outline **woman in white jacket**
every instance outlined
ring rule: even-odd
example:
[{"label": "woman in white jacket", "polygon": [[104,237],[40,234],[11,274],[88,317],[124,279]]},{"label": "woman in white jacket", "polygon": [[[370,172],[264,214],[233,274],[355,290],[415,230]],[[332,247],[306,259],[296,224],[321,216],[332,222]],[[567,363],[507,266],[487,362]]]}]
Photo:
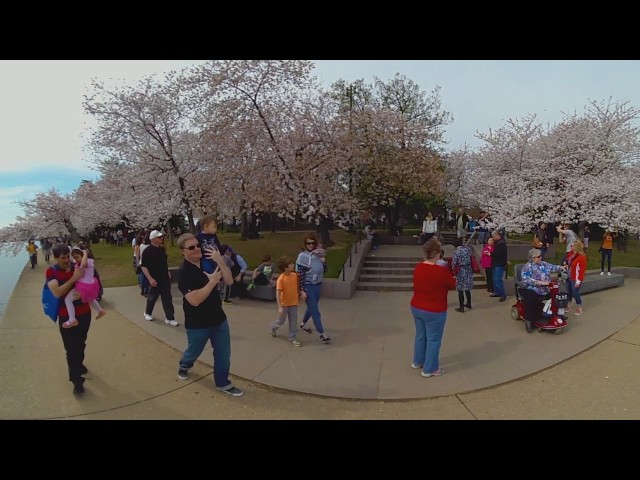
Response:
[{"label": "woman in white jacket", "polygon": [[422,229],[420,237],[420,244],[423,245],[431,238],[436,235],[438,227],[437,220],[433,218],[432,212],[428,212],[428,213],[424,220],[422,225]]}]

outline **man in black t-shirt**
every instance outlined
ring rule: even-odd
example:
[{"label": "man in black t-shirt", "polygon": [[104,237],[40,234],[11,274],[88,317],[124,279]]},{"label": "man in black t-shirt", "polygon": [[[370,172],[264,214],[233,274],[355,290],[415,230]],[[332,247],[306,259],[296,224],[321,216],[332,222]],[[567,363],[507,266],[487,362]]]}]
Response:
[{"label": "man in black t-shirt", "polygon": [[149,234],[150,244],[143,252],[141,259],[141,270],[149,281],[150,289],[144,314],[145,320],[149,321],[153,320],[152,312],[158,297],[161,296],[163,308],[165,313],[165,323],[175,327],[179,326],[179,322],[175,320],[171,292],[171,279],[168,265],[167,254],[163,246],[163,235],[159,230],[154,230]]},{"label": "man in black t-shirt", "polygon": [[178,238],[178,246],[185,259],[179,270],[178,288],[183,293],[183,305],[188,345],[179,363],[178,378],[186,381],[189,377],[188,371],[198,358],[209,340],[213,349],[213,373],[215,385],[218,390],[236,397],[242,396],[244,392],[233,385],[229,379],[231,350],[229,327],[217,286],[222,279],[226,285],[231,285],[234,281],[230,270],[226,265],[220,252],[214,247],[207,247],[205,255],[217,265],[211,274],[201,268],[202,252],[197,238],[188,232]]}]

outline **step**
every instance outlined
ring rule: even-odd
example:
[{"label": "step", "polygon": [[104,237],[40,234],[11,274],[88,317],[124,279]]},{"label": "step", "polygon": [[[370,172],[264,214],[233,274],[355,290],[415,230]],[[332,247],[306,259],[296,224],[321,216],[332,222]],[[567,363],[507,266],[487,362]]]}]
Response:
[{"label": "step", "polygon": [[[362,291],[413,291],[413,282],[409,282],[399,283],[382,280],[375,282],[377,281],[358,282],[356,289]],[[486,283],[474,282],[473,290],[486,290],[487,287]]]},{"label": "step", "polygon": [[389,256],[374,254],[376,255],[369,255],[365,257],[365,261],[396,261],[411,262],[418,263],[424,261],[424,257],[418,256]]},{"label": "step", "polygon": [[359,278],[358,282],[373,282],[396,283],[413,283],[413,275],[411,274],[407,275],[403,274],[397,275],[387,275],[383,276],[377,275],[370,275],[362,274]]},{"label": "step", "polygon": [[412,262],[390,261],[381,261],[365,260],[363,263],[363,268],[409,268],[414,269],[418,262]]},{"label": "step", "polygon": [[409,268],[405,268],[383,267],[373,268],[363,267],[360,272],[361,274],[376,275],[382,276],[389,275],[413,275],[414,267]]},{"label": "step", "polygon": [[362,283],[358,282],[356,289],[362,291],[393,291],[397,292],[402,291],[413,291],[413,282],[400,284],[383,282],[368,282]]}]

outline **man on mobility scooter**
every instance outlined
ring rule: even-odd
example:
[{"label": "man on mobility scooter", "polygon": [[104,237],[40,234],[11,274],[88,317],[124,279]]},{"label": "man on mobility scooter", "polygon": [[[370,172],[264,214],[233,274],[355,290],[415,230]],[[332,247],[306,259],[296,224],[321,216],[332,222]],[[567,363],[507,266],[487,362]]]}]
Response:
[{"label": "man on mobility scooter", "polygon": [[[539,330],[553,330],[558,334],[567,324],[564,309],[567,305],[568,294],[560,291],[560,285],[564,286],[566,278],[566,266],[554,265],[541,260],[541,250],[533,248],[529,252],[529,263],[516,265],[515,282],[517,303],[512,307],[511,315],[514,320],[524,318],[526,330],[530,333],[535,327]],[[561,273],[561,280],[555,280],[551,278],[551,273]]]}]

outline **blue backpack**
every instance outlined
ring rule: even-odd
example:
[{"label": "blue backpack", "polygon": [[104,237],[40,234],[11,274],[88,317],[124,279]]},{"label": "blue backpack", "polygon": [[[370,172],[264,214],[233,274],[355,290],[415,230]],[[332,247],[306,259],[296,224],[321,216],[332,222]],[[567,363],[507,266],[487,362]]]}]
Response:
[{"label": "blue backpack", "polygon": [[[42,304],[44,312],[54,323],[57,322],[60,302],[61,299],[57,298],[52,292],[48,286],[46,279],[42,291]],[[52,268],[55,270],[60,270],[55,264]]]}]

